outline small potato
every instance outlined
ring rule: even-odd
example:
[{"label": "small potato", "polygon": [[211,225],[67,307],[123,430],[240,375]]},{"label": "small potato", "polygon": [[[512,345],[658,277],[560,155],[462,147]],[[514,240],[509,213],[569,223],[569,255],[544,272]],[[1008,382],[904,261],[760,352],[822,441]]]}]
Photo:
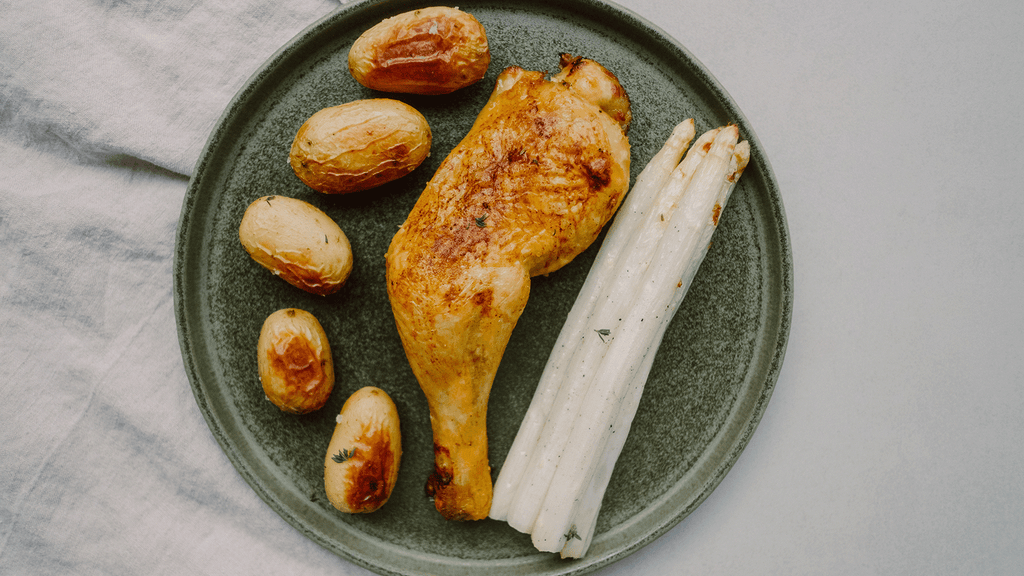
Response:
[{"label": "small potato", "polygon": [[275,311],[266,319],[262,327],[257,346],[259,376],[267,398],[283,411],[295,414],[304,414],[320,409],[327,401],[333,389],[335,379],[331,352],[326,335],[321,325],[313,315],[303,310],[292,308]]},{"label": "small potato", "polygon": [[296,175],[307,185],[320,192],[331,194],[356,192],[374,187],[407,175],[420,165],[429,155],[432,137],[428,122],[416,109],[400,101],[384,98],[359,100],[323,109],[315,113],[300,127],[292,144],[289,160]]},{"label": "small potato", "polygon": [[438,6],[406,12],[384,20],[365,32],[353,43],[349,53],[349,68],[352,75],[358,82],[369,88],[382,91],[431,95],[446,94],[474,83],[484,77],[490,63],[490,52],[484,28],[475,17],[458,9]]},{"label": "small potato", "polygon": [[239,229],[239,237],[243,246],[254,260],[289,283],[310,293],[324,295],[335,293],[346,283],[353,266],[353,257],[350,243],[342,230],[329,216],[314,206],[302,200],[281,196],[265,196],[253,202],[245,211]]},{"label": "small potato", "polygon": [[402,453],[400,428],[397,410],[388,394],[377,387],[367,386],[355,392],[345,403],[336,419],[336,424],[324,462],[324,478],[326,495],[334,507],[345,513],[368,513],[379,509],[389,498],[396,482]]}]

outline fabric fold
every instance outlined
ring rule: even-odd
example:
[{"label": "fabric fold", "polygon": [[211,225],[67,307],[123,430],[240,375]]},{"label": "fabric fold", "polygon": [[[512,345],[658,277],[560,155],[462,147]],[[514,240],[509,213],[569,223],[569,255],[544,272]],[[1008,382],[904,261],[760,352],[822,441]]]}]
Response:
[{"label": "fabric fold", "polygon": [[240,87],[273,53],[301,31],[340,6],[331,0],[213,2],[192,0],[170,0],[162,2],[95,2],[71,0],[67,2],[18,2],[0,9],[0,61],[5,63],[0,74],[0,124],[29,141],[46,136],[59,138],[85,156],[104,158],[124,154],[180,174],[189,175],[217,119]]},{"label": "fabric fold", "polygon": [[216,2],[195,0],[26,2],[0,5],[0,199],[0,445],[0,572],[16,574],[212,574],[280,572],[282,568],[302,574],[370,574],[315,544],[277,515],[245,483],[214,439],[193,397],[181,358],[173,310],[172,283],[175,232],[189,176],[212,128],[236,92],[267,58],[298,33],[338,7],[338,2],[322,0]]}]

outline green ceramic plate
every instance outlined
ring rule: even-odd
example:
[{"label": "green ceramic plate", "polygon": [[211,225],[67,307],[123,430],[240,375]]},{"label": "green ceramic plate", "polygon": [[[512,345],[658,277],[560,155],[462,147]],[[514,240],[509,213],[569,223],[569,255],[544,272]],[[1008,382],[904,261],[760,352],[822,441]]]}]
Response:
[{"label": "green ceramic plate", "polygon": [[[458,3],[486,26],[493,60],[485,80],[444,98],[393,96],[412,104],[426,116],[434,133],[433,154],[417,171],[399,181],[358,194],[330,198],[307,189],[293,174],[286,159],[296,130],[315,110],[353,100],[381,95],[359,86],[347,72],[347,50],[357,36],[383,18],[429,4],[402,0],[347,5],[307,29],[273,56],[232,101],[209,139],[186,194],[177,235],[174,282],[176,316],[184,361],[196,398],[212,432],[242,476],[272,508],[305,535],[349,561],[383,574],[583,574],[615,561],[655,539],[694,510],[718,484],[742,451],[765,409],[782,363],[790,322],[793,277],[788,232],[776,182],[752,128],[719,84],[682,46],[649,23],[620,7],[593,0],[536,1],[508,4],[472,0]],[[616,73],[632,98],[634,119],[630,132],[634,179],[679,121],[694,116],[700,130],[735,122],[752,145],[752,160],[725,212],[711,249],[658,353],[637,417],[605,498],[595,540],[584,560],[568,561],[534,551],[527,536],[491,519],[472,523],[444,522],[422,489],[432,466],[432,443],[426,403],[404,358],[385,292],[383,259],[387,245],[443,157],[464,136],[489,94],[497,73],[510,64],[538,70],[556,70],[561,52],[592,57]],[[343,291],[328,298],[311,296],[270,275],[246,256],[236,233],[246,205],[268,193],[302,198],[320,207],[338,222],[352,243],[356,265]],[[400,414],[405,451],[399,480],[390,502],[375,514],[352,516],[334,511],[322,486],[322,463],[337,414],[348,395],[364,385],[377,385],[393,396]],[[489,418],[490,454],[495,476],[526,410],[549,351],[597,250],[596,244],[567,267],[534,281],[529,304],[517,327],[494,384]],[[282,307],[302,307],[320,318],[332,345],[338,381],[330,403],[316,414],[299,417],[283,414],[265,399],[258,381],[255,352],[259,328],[270,313]]]}]

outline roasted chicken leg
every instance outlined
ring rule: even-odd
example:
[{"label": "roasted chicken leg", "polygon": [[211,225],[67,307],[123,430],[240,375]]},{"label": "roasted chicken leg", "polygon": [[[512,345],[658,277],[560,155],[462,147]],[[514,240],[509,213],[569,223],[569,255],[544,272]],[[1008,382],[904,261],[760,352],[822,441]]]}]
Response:
[{"label": "roasted chicken leg", "polygon": [[631,117],[628,97],[613,74],[592,60],[562,55],[560,72],[548,79],[545,74],[512,67],[501,72],[491,96],[467,135],[443,161],[391,243],[386,256],[388,294],[406,355],[429,404],[436,466],[426,485],[443,517],[456,520],[480,520],[488,515],[492,493],[486,424],[488,398],[500,360],[530,292],[530,277],[556,271],[592,244],[628,190],[630,154],[626,132]]}]

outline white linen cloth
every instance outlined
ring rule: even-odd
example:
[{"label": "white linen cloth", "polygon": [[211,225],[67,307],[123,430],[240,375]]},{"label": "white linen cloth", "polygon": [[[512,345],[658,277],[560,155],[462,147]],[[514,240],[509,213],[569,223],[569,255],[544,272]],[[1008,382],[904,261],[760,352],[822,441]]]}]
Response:
[{"label": "white linen cloth", "polygon": [[293,36],[340,5],[329,0],[108,2],[66,1],[4,3],[0,8],[0,219],[0,507],[0,574],[369,574],[306,539],[267,507],[238,475],[216,444],[195,402],[182,365],[172,305],[171,280],[175,230],[190,172],[217,118],[251,73]]},{"label": "white linen cloth", "polygon": [[59,140],[92,159],[124,154],[188,176],[215,121],[250,74],[274,52],[297,33],[340,4],[330,0],[212,2],[193,0],[93,2],[80,0],[6,3],[0,10],[3,34],[0,44],[0,61],[4,62],[3,89],[5,123],[34,138]]}]

